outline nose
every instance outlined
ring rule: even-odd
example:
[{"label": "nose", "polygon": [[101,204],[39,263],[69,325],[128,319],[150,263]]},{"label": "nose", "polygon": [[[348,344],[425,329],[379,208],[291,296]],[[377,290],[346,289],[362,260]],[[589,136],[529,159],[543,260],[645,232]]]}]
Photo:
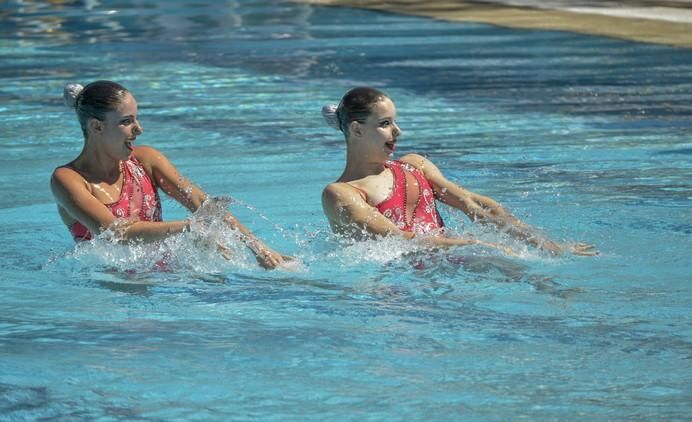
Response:
[{"label": "nose", "polygon": [[396,122],[393,123],[394,131],[395,136],[400,134],[401,133],[401,129],[400,128]]},{"label": "nose", "polygon": [[137,121],[136,119],[134,129],[135,134],[139,135],[140,134],[142,133],[144,129],[143,128],[138,119]]}]

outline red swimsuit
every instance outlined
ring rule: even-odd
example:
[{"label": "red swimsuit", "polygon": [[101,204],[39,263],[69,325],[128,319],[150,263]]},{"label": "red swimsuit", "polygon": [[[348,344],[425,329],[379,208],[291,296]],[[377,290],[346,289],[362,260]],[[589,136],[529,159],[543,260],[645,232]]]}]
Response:
[{"label": "red swimsuit", "polygon": [[[420,170],[406,163],[399,161],[387,161],[384,166],[390,169],[394,178],[394,187],[389,197],[378,204],[376,208],[402,231],[420,233],[425,233],[445,227],[436,208],[434,194],[429,183]],[[415,185],[409,187],[409,181],[407,177],[407,173],[412,175],[417,185],[418,198],[409,220],[407,208],[407,196],[412,193],[409,188],[416,189]]]},{"label": "red swimsuit", "polygon": [[[105,204],[116,218],[131,219],[135,221],[162,221],[161,204],[156,187],[138,160],[133,156],[124,162],[123,171],[124,179],[120,198],[115,203]],[[77,220],[68,228],[76,241],[91,240],[92,236],[88,228]]]}]

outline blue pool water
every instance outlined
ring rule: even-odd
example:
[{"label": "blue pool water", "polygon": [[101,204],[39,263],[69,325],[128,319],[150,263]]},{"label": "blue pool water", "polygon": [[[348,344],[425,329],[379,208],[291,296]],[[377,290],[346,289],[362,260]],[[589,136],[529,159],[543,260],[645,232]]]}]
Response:
[{"label": "blue pool water", "polygon": [[[306,6],[283,1],[169,2],[123,0],[110,6],[96,2],[4,2],[0,4],[0,180],[4,188],[0,197],[0,420],[516,420],[684,420],[692,413],[692,273],[690,267],[692,244],[692,51],[568,33],[514,30],[349,9]],[[75,116],[62,105],[62,85],[103,78],[118,80],[136,94],[145,131],[137,142],[158,147],[189,177],[211,194],[234,198],[230,208],[253,231],[281,251],[300,258],[291,270],[264,271],[242,252],[229,263],[188,236],[150,247],[112,246],[101,240],[76,248],[60,222],[47,183],[52,169],[78,155],[82,142]],[[471,249],[421,254],[400,241],[348,245],[330,234],[320,206],[320,189],[340,175],[344,157],[344,141],[321,121],[320,108],[356,84],[379,86],[396,100],[403,130],[398,153],[422,152],[460,184],[501,201],[519,217],[559,239],[593,242],[602,253],[597,258],[551,258],[472,225],[457,212],[442,210],[449,226],[520,249],[520,258]],[[166,252],[174,258],[168,272],[152,271],[149,264]],[[183,218],[187,213],[172,200],[164,202],[164,218]]]}]

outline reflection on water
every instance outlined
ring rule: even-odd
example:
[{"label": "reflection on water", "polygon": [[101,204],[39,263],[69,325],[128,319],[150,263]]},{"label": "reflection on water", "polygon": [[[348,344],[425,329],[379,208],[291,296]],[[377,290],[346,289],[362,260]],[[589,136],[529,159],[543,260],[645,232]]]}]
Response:
[{"label": "reflection on water", "polygon": [[167,40],[183,44],[212,41],[225,35],[240,39],[248,38],[247,29],[251,34],[258,24],[272,26],[274,30],[267,32],[266,36],[276,39],[300,37],[301,27],[305,27],[313,9],[307,6],[289,5],[277,0],[254,4],[243,4],[237,1],[227,0],[215,2],[195,2],[184,6],[155,1],[123,1],[114,3],[95,0],[77,1],[54,1],[41,2],[14,0],[6,3],[0,35],[7,38],[15,37],[25,42],[32,40],[55,45],[86,43],[130,42],[153,39]]}]

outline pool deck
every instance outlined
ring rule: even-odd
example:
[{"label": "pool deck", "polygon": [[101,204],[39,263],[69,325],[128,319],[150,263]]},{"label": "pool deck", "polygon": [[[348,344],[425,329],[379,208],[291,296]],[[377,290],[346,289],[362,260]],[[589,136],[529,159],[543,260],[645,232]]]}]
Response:
[{"label": "pool deck", "polygon": [[605,0],[596,1],[584,0],[506,0],[480,1],[446,0],[294,0],[304,3],[332,6],[355,7],[412,15],[431,17],[443,20],[486,23],[505,27],[552,30],[559,30],[605,36],[642,42],[655,43],[685,48],[692,48],[692,0],[623,0],[619,1]]}]

